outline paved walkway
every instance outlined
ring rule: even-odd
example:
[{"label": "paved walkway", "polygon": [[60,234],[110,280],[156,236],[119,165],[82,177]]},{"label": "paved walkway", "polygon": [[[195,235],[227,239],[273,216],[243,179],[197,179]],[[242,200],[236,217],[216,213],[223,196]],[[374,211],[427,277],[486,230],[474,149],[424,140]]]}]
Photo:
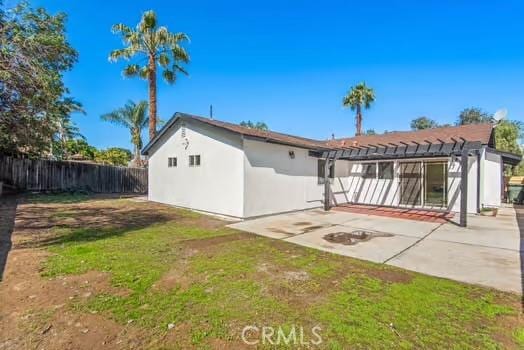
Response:
[{"label": "paved walkway", "polygon": [[5,268],[7,257],[12,245],[11,241],[11,237],[14,227],[15,218],[17,205],[16,198],[8,195],[0,197],[0,281],[2,280],[3,272]]},{"label": "paved walkway", "polygon": [[[236,223],[229,226],[234,228],[338,254],[395,266],[427,274],[469,283],[478,284],[521,294],[523,289],[522,276],[524,266],[521,262],[524,249],[521,237],[524,236],[524,207],[515,209],[511,208],[502,208],[496,218],[473,215],[468,217],[468,228],[462,228],[453,223],[427,222],[338,211],[325,212],[321,210],[313,210],[267,217]],[[329,234],[336,235],[359,232],[364,231],[372,233],[371,239],[353,242],[357,244],[346,245],[328,240]]]}]

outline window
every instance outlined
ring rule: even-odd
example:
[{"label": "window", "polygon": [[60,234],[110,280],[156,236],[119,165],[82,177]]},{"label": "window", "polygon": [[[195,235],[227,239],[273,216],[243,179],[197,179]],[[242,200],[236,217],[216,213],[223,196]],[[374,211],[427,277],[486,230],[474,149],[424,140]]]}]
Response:
[{"label": "window", "polygon": [[200,166],[201,162],[201,160],[200,155],[190,155],[189,158],[189,166]]},{"label": "window", "polygon": [[168,160],[168,167],[176,167],[177,165],[177,158],[175,157],[169,157]]},{"label": "window", "polygon": [[365,178],[373,179],[376,178],[376,163],[363,163],[362,166],[363,167],[362,172],[362,177]]},{"label": "window", "polygon": [[[317,165],[318,163],[318,170],[317,168],[318,178],[318,183],[320,184],[324,184],[325,164],[326,160],[319,159]],[[330,179],[334,179],[335,170],[334,163],[334,162],[332,162],[329,168],[329,172],[328,176]]]},{"label": "window", "polygon": [[378,178],[381,179],[393,179],[393,162],[379,162],[378,165]]}]

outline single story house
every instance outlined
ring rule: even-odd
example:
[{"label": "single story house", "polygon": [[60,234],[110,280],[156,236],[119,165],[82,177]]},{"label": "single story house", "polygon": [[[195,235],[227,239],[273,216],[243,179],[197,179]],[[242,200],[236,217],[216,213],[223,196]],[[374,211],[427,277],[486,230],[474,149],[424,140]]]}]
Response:
[{"label": "single story house", "polygon": [[496,207],[501,205],[503,164],[518,164],[520,156],[494,150],[494,124],[489,123],[403,132],[393,132],[380,135],[365,135],[342,139],[315,140],[269,131],[262,131],[208,118],[177,112],[141,152],[148,157],[149,181],[148,200],[241,219],[320,207],[328,208],[344,203],[354,203],[457,212],[461,212],[465,226],[467,213],[478,213],[482,207]]}]

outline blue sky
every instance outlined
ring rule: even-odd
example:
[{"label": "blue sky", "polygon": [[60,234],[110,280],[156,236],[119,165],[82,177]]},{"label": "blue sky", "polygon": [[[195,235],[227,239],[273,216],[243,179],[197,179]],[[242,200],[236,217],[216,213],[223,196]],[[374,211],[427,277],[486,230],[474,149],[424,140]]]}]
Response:
[{"label": "blue sky", "polygon": [[121,40],[110,32],[111,25],[120,22],[135,26],[144,10],[157,10],[160,23],[172,30],[185,32],[192,38],[187,47],[193,60],[187,67],[190,77],[181,76],[174,87],[159,82],[159,115],[166,120],[177,110],[206,116],[212,103],[215,118],[235,122],[243,120],[264,121],[274,130],[318,139],[329,138],[333,132],[337,137],[354,135],[354,113],[341,107],[341,99],[351,85],[364,81],[375,89],[377,100],[370,110],[364,112],[364,129],[387,130],[407,130],[411,119],[424,115],[443,123],[452,123],[463,108],[477,105],[491,113],[502,107],[508,108],[510,119],[524,120],[523,84],[524,80],[524,4],[520,1],[321,1],[268,0],[264,1],[82,1],[32,0],[33,6],[43,6],[52,12],[63,11],[68,14],[68,38],[80,54],[79,63],[64,77],[72,95],[84,104],[87,115],[74,118],[90,143],[98,147],[131,147],[127,130],[100,121],[100,115],[121,106],[129,99],[147,99],[146,81],[121,78],[122,64],[110,64],[107,59],[110,50],[121,47]]}]

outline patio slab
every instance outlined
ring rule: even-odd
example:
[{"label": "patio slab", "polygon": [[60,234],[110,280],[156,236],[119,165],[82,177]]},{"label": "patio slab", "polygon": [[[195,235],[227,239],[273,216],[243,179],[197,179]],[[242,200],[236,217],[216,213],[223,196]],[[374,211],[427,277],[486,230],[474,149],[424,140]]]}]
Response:
[{"label": "patio slab", "polygon": [[519,251],[443,241],[427,239],[422,241],[404,253],[389,261],[387,264],[435,276],[447,278],[469,283],[482,285],[516,293],[521,293],[522,289],[520,257]]},{"label": "patio slab", "polygon": [[514,208],[501,208],[497,217],[480,216],[472,215],[468,217],[468,227],[461,227],[451,224],[444,225],[428,237],[428,240],[437,240],[481,246],[506,249],[519,250],[521,236]]},{"label": "patio slab", "polygon": [[[464,282],[482,285],[521,294],[523,289],[524,255],[523,233],[524,227],[524,207],[518,208],[502,208],[497,217],[487,217],[474,215],[468,216],[468,228],[463,228],[449,222],[445,223],[425,222],[347,212],[325,212],[321,210],[311,210],[302,212],[272,216],[236,223],[229,226],[234,228],[273,238],[279,239],[309,247],[342,255],[395,266],[435,276],[448,278]],[[346,245],[327,241],[324,237],[328,233],[351,232],[360,230],[390,234],[388,237],[377,237],[351,245]]]},{"label": "patio slab", "polygon": [[361,230],[359,227],[344,225],[336,225],[331,227],[322,229],[307,233],[283,239],[286,241],[321,250],[352,257],[375,262],[382,263],[397,254],[406,249],[416,242],[419,238],[399,235],[392,235],[388,237],[375,237],[367,241],[357,243],[354,245],[345,245],[337,243],[332,243],[323,238],[330,233],[351,232]]}]

